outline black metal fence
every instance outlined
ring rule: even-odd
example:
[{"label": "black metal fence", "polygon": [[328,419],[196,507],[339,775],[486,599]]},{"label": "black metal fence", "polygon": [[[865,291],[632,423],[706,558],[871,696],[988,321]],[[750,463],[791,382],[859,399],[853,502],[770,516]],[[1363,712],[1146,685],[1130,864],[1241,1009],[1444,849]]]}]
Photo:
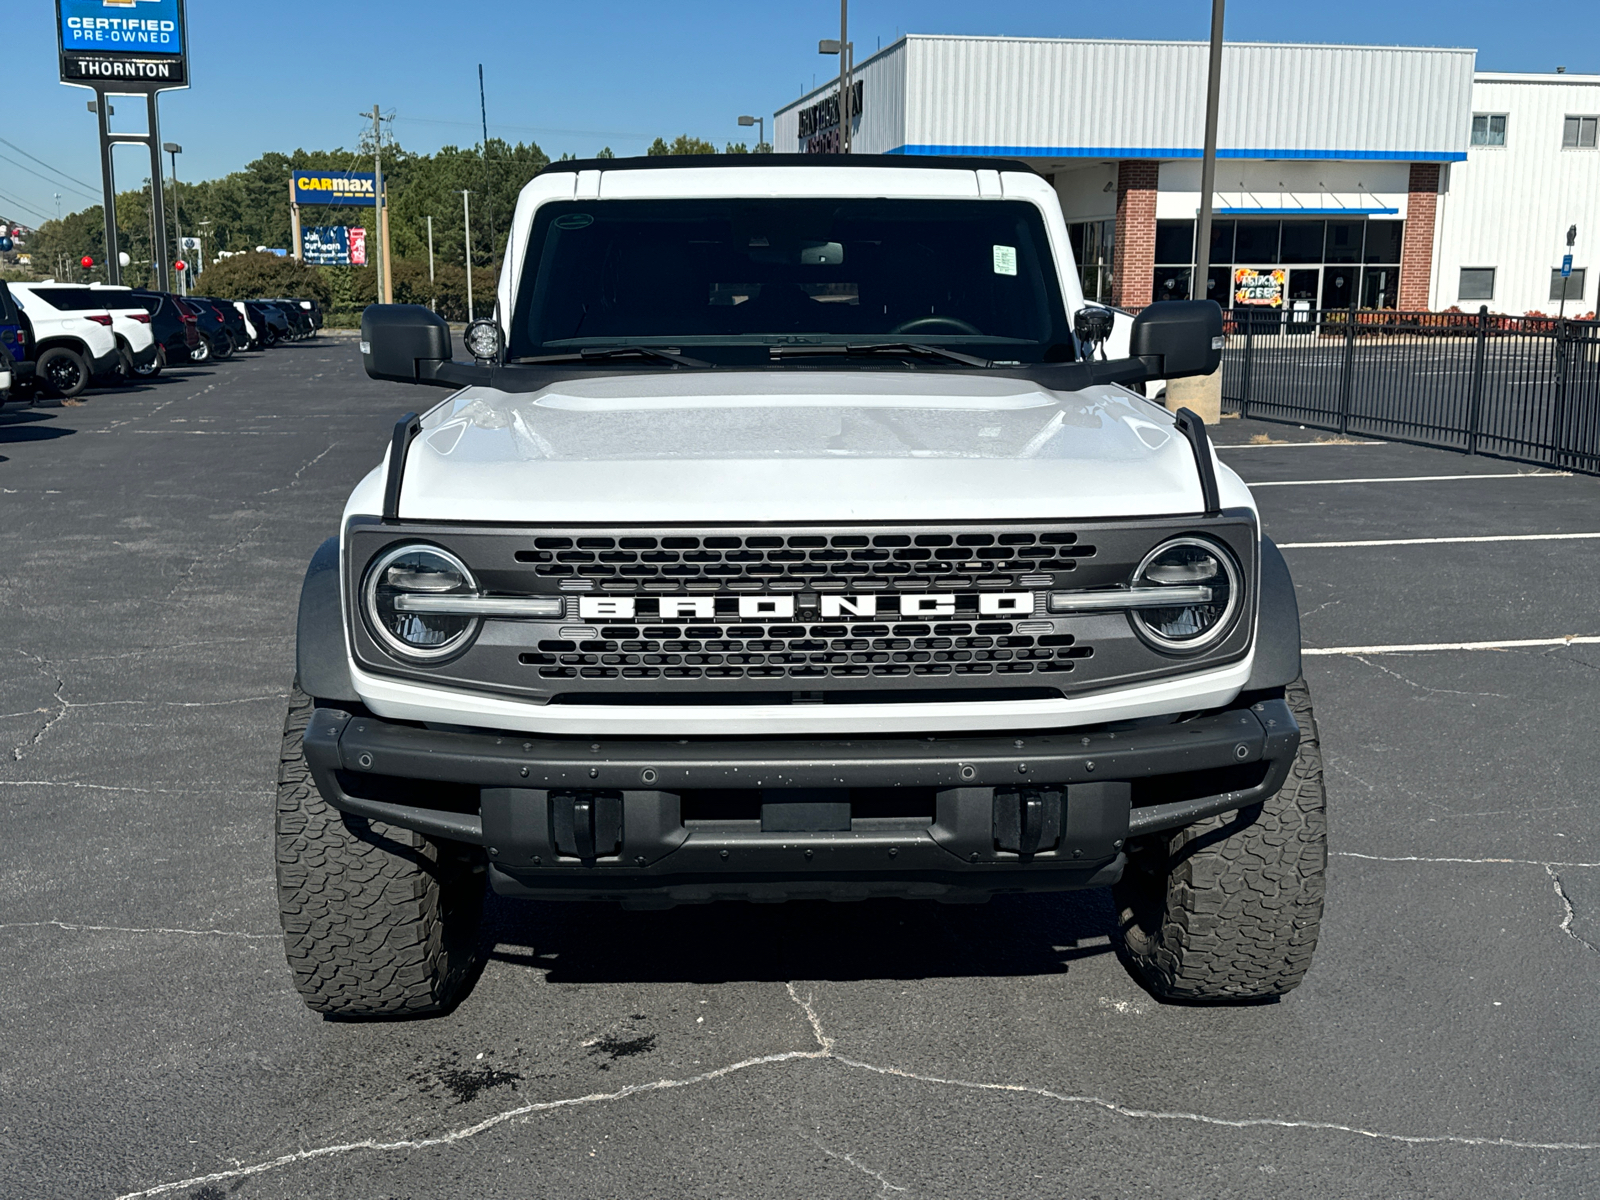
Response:
[{"label": "black metal fence", "polygon": [[1237,310],[1228,313],[1222,384],[1224,408],[1254,419],[1287,422],[1354,436],[1367,435],[1492,455],[1582,472],[1600,473],[1600,322],[1531,316],[1515,317],[1476,313],[1418,313],[1340,310],[1259,313]]}]

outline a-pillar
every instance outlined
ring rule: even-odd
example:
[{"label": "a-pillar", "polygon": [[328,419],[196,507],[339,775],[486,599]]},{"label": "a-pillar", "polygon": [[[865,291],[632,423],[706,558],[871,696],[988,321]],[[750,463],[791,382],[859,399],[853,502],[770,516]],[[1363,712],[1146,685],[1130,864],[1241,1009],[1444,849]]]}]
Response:
[{"label": "a-pillar", "polygon": [[1150,304],[1152,300],[1159,164],[1152,160],[1125,160],[1118,163],[1117,194],[1112,301],[1115,306],[1137,310]]},{"label": "a-pillar", "polygon": [[1421,311],[1428,310],[1440,174],[1438,163],[1411,163],[1410,169],[1407,210],[1404,228],[1399,284],[1398,306],[1401,311]]}]

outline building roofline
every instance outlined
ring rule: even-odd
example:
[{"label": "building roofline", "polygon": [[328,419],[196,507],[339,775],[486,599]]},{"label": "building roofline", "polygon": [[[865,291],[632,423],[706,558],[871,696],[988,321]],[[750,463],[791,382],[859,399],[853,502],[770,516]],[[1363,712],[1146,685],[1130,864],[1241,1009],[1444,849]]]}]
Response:
[{"label": "building roofline", "polygon": [[1600,74],[1580,74],[1545,72],[1508,72],[1474,71],[1474,82],[1562,84],[1584,84],[1592,86],[1600,83]]},{"label": "building roofline", "polygon": [[[881,48],[854,66],[856,73],[874,61],[901,48],[912,40],[935,41],[1068,44],[1073,45],[1118,45],[1144,47],[1175,46],[1206,49],[1208,42],[1176,39],[1067,38],[1038,36],[905,33],[888,46]],[[1456,55],[1465,54],[1476,56],[1477,50],[1469,47],[1320,43],[1264,42],[1225,40],[1224,46],[1266,49],[1300,49],[1358,51],[1405,51]],[[838,77],[836,75],[774,111],[774,118],[836,90]]]}]

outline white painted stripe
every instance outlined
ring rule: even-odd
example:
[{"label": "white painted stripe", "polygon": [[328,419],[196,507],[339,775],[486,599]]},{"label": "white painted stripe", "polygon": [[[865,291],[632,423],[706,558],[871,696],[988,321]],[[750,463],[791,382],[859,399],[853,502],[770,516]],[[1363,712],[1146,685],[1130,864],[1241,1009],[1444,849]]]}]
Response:
[{"label": "white painted stripe", "polygon": [[1569,472],[1536,471],[1526,472],[1466,474],[1401,477],[1343,478],[1288,481],[1246,482],[1251,489],[1284,486],[1310,486],[1356,484],[1447,481],[1475,479],[1534,478],[1559,478],[1572,476]]},{"label": "white painted stripe", "polygon": [[1566,869],[1579,868],[1589,869],[1600,868],[1600,862],[1561,862],[1505,858],[1475,858],[1408,856],[1381,856],[1355,852],[1330,851],[1330,857],[1345,857],[1377,862],[1394,863],[1468,864],[1521,865],[1539,866],[1545,868],[1558,867]]},{"label": "white painted stripe", "polygon": [[1539,534],[1463,536],[1449,537],[1320,542],[1278,543],[1278,549],[1323,548],[1348,548],[1419,545],[1511,542],[1600,539],[1600,532],[1578,532]]},{"label": "white painted stripe", "polygon": [[1354,440],[1336,441],[1289,442],[1281,442],[1226,444],[1212,443],[1217,450],[1285,448],[1310,446],[1321,447],[1360,445],[1387,445],[1387,442],[1374,440]]},{"label": "white painted stripe", "polygon": [[1569,635],[1554,638],[1450,643],[1405,644],[1324,648],[1302,648],[1302,656],[1346,656],[1445,651],[1479,651],[1544,646],[1564,646],[1576,644],[1600,644],[1600,636]]}]

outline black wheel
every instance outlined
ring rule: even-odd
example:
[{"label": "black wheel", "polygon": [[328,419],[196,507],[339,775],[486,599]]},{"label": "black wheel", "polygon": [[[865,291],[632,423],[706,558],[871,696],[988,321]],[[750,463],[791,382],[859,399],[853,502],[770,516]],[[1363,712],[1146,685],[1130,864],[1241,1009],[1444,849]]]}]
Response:
[{"label": "black wheel", "polygon": [[213,357],[218,360],[227,360],[234,352],[235,348],[230,335],[226,330],[220,330],[215,336],[212,349]]},{"label": "black wheel", "polygon": [[300,995],[312,1011],[350,1017],[402,1017],[444,1012],[465,995],[476,976],[478,931],[482,912],[485,878],[481,851],[476,847],[430,839],[414,832],[339,812],[322,799],[304,759],[302,738],[316,703],[296,686],[292,691],[281,751],[276,820],[277,889],[287,957]]},{"label": "black wheel", "polygon": [[87,363],[77,352],[64,347],[55,347],[45,351],[40,357],[36,366],[36,376],[49,394],[63,398],[76,397],[89,385],[90,371]]},{"label": "black wheel", "polygon": [[131,373],[138,378],[145,379],[153,378],[159,375],[165,365],[165,356],[164,347],[157,345],[157,355],[146,364],[141,366],[136,364],[131,367]]},{"label": "black wheel", "polygon": [[1317,942],[1324,901],[1327,834],[1322,758],[1308,690],[1301,678],[1286,688],[1286,698],[1300,727],[1300,743],[1289,777],[1279,791],[1258,805],[1207,819],[1175,832],[1152,835],[1129,843],[1129,864],[1113,894],[1120,917],[1119,955],[1132,975],[1160,999],[1240,1003],[1280,996],[1298,986],[1309,968]]},{"label": "black wheel", "polygon": [[203,363],[209,361],[213,355],[211,343],[207,336],[201,334],[198,342],[190,351],[190,361],[194,363]]}]

